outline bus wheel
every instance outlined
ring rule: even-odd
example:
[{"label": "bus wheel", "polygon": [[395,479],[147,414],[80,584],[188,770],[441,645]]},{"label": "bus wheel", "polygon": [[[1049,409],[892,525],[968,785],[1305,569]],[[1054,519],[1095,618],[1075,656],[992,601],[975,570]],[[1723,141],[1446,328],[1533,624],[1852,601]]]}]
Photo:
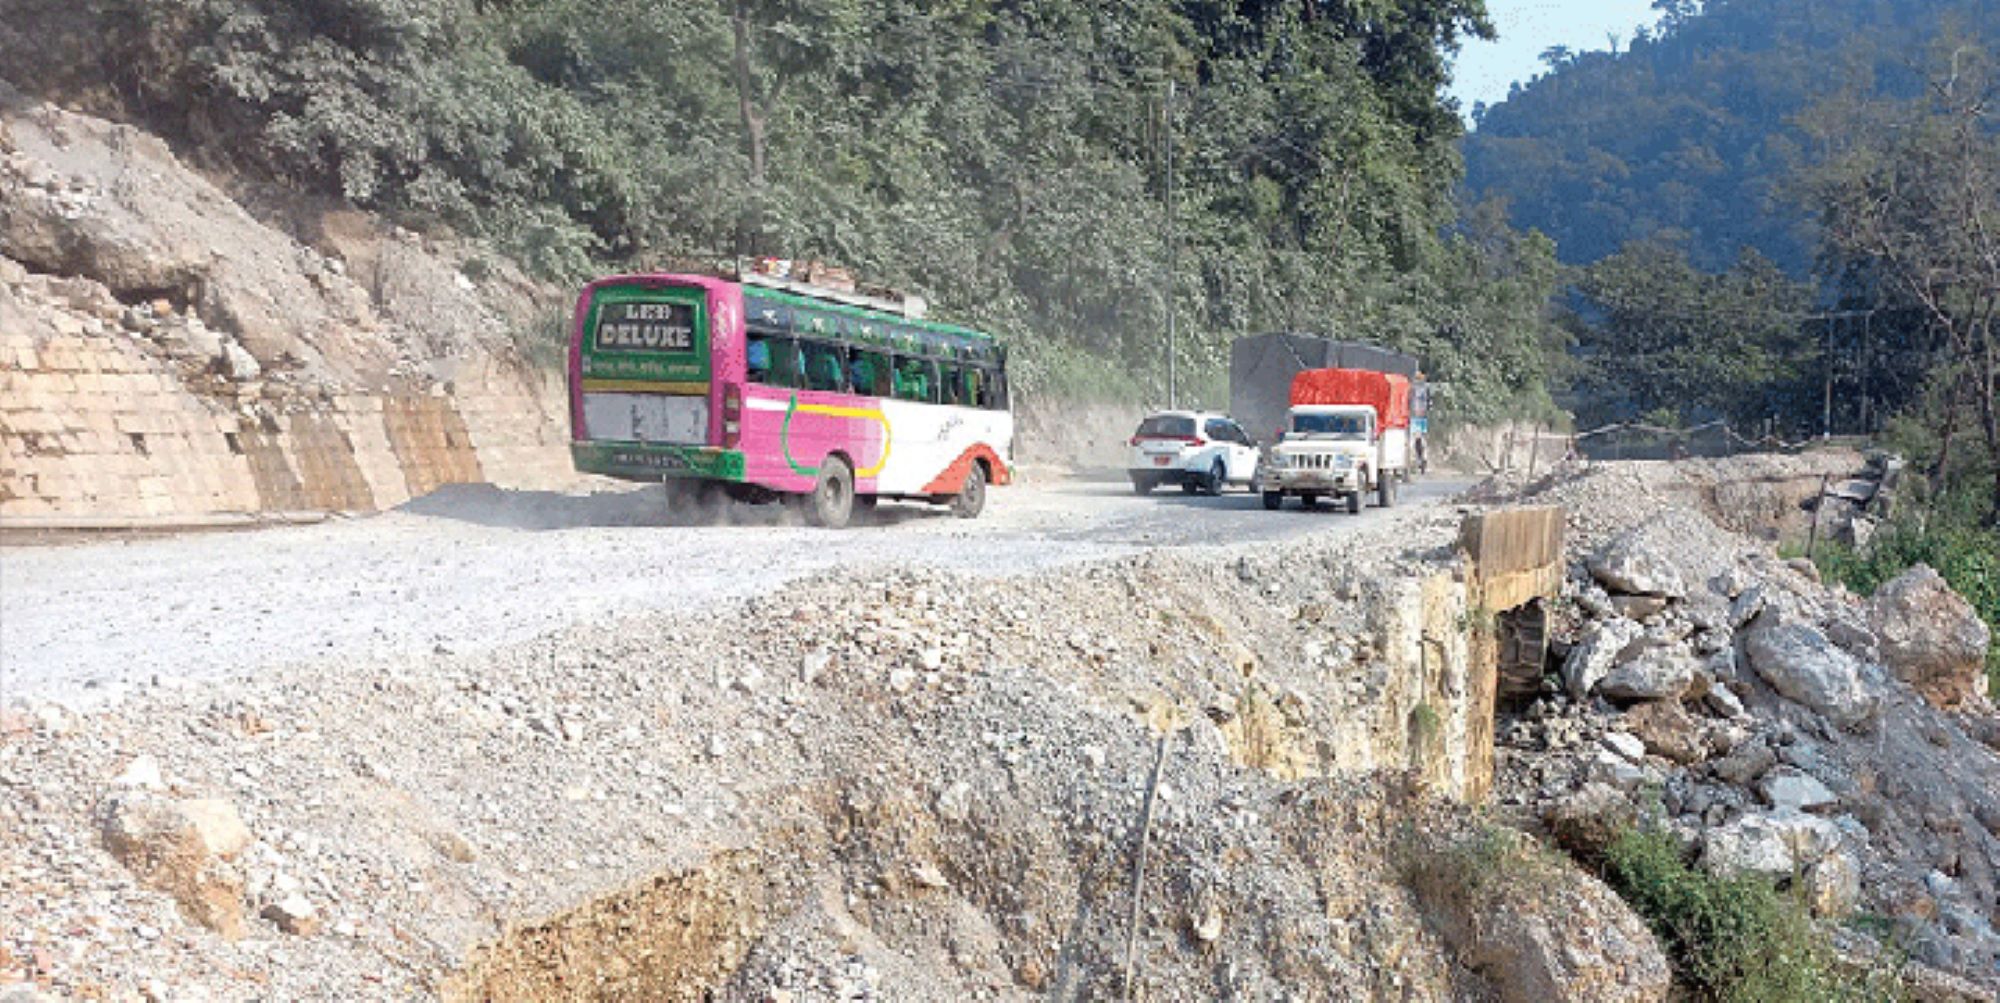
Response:
[{"label": "bus wheel", "polygon": [[853,475],[847,462],[839,457],[830,455],[820,466],[817,482],[809,498],[806,511],[809,521],[816,525],[828,528],[844,528],[849,522],[854,505]]},{"label": "bus wheel", "polygon": [[967,475],[960,491],[951,501],[951,511],[957,518],[972,519],[980,515],[985,504],[987,479],[984,466],[974,463]]}]

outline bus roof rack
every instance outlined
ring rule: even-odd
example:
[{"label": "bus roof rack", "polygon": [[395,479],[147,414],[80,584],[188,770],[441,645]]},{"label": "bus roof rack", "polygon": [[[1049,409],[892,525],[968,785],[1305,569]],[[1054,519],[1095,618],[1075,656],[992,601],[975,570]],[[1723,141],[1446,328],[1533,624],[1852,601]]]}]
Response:
[{"label": "bus roof rack", "polygon": [[743,283],[879,311],[916,320],[924,319],[928,304],[922,297],[884,288],[859,287],[848,270],[828,266],[816,261],[796,262],[786,259],[763,258],[754,260],[738,259],[735,266],[736,278]]}]

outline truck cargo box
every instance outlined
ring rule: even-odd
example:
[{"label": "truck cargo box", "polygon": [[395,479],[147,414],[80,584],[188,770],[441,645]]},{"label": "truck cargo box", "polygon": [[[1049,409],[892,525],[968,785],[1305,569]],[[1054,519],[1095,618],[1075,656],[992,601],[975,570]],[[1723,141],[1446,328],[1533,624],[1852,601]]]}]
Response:
[{"label": "truck cargo box", "polygon": [[1289,398],[1290,406],[1315,405],[1367,405],[1375,407],[1382,430],[1407,429],[1410,423],[1411,387],[1409,379],[1397,374],[1361,369],[1328,368],[1301,371],[1293,378]]},{"label": "truck cargo box", "polygon": [[1254,436],[1269,442],[1285,419],[1288,390],[1295,375],[1304,369],[1339,368],[1370,370],[1402,375],[1416,381],[1420,370],[1416,357],[1376,346],[1299,333],[1270,333],[1237,339],[1232,345],[1230,367],[1230,414]]}]

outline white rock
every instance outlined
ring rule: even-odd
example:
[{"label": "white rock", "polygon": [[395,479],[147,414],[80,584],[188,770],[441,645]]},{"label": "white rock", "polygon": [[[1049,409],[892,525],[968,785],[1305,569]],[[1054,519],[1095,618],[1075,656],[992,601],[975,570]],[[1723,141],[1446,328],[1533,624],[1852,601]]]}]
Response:
[{"label": "white rock", "polygon": [[1603,740],[1606,746],[1627,760],[1635,763],[1643,761],[1646,750],[1643,741],[1628,733],[1614,731],[1606,733]]},{"label": "white rock", "polygon": [[1676,599],[1686,597],[1686,584],[1676,565],[1664,554],[1654,548],[1640,527],[1617,537],[1588,561],[1589,571],[1613,593],[1660,596]]},{"label": "white rock", "polygon": [[889,673],[888,684],[891,690],[898,693],[907,693],[912,689],[918,678],[917,672],[907,668],[896,668]]},{"label": "white rock", "polygon": [[911,869],[911,876],[914,882],[920,886],[933,889],[940,889],[947,888],[949,883],[943,873],[935,864],[928,862],[922,862]]},{"label": "white rock", "polygon": [[800,670],[800,677],[801,681],[809,684],[815,681],[830,665],[832,658],[831,653],[825,649],[817,649],[806,654],[802,660]]},{"label": "white rock", "polygon": [[160,764],[153,756],[142,754],[131,760],[121,772],[111,781],[114,786],[158,791],[166,789]]},{"label": "white rock", "polygon": [[1790,878],[1801,869],[1817,863],[1840,846],[1842,835],[1840,828],[1829,820],[1792,809],[1777,809],[1767,814],[1749,814],[1707,834],[1703,865],[1716,874],[1754,873],[1781,880]]},{"label": "white rock", "polygon": [[1694,684],[1701,665],[1690,655],[1677,649],[1654,648],[1631,660],[1613,668],[1597,686],[1597,691],[1608,698],[1627,701],[1649,701],[1681,698]]},{"label": "white rock", "polygon": [[1597,686],[1611,671],[1622,651],[1644,634],[1644,628],[1636,622],[1620,619],[1593,621],[1585,630],[1581,639],[1564,662],[1561,673],[1566,689],[1572,698],[1580,699]]},{"label": "white rock", "polygon": [[1837,797],[1825,785],[1812,776],[1794,768],[1779,768],[1765,775],[1759,783],[1759,791],[1767,802],[1775,808],[1812,811],[1837,804]]},{"label": "white rock", "polygon": [[962,822],[969,816],[972,790],[970,783],[959,781],[952,784],[939,794],[937,801],[937,811],[941,817],[954,822]]},{"label": "white rock", "polygon": [[1878,709],[1878,698],[1863,685],[1860,662],[1830,642],[1820,630],[1804,624],[1792,623],[1757,629],[1746,636],[1745,651],[1754,670],[1784,697],[1822,713],[1842,727],[1852,727],[1872,717]]}]

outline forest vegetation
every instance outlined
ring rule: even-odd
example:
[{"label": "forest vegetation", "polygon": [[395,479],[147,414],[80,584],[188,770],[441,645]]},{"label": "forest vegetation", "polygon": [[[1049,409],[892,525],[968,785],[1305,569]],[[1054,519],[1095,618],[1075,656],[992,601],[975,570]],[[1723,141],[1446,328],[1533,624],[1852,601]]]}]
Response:
[{"label": "forest vegetation", "polygon": [[1460,41],[1490,33],[1482,0],[1315,0],[1299,3],[1162,0],[888,3],[871,0],[154,0],[21,1],[91,42],[78,52],[18,51],[46,90],[78,76],[108,82],[116,109],[225,166],[486,240],[540,274],[568,284],[595,272],[695,258],[767,255],[829,261],[878,282],[924,294],[941,314],[1012,338],[1024,388],[1161,400],[1169,303],[1175,312],[1182,373],[1209,373],[1200,396],[1219,405],[1221,362],[1233,337],[1268,330],[1316,331],[1419,351],[1467,412],[1490,415],[1541,397],[1556,332],[1547,308],[1557,278],[1553,244],[1500,226],[1456,227],[1462,120],[1441,92]]}]

